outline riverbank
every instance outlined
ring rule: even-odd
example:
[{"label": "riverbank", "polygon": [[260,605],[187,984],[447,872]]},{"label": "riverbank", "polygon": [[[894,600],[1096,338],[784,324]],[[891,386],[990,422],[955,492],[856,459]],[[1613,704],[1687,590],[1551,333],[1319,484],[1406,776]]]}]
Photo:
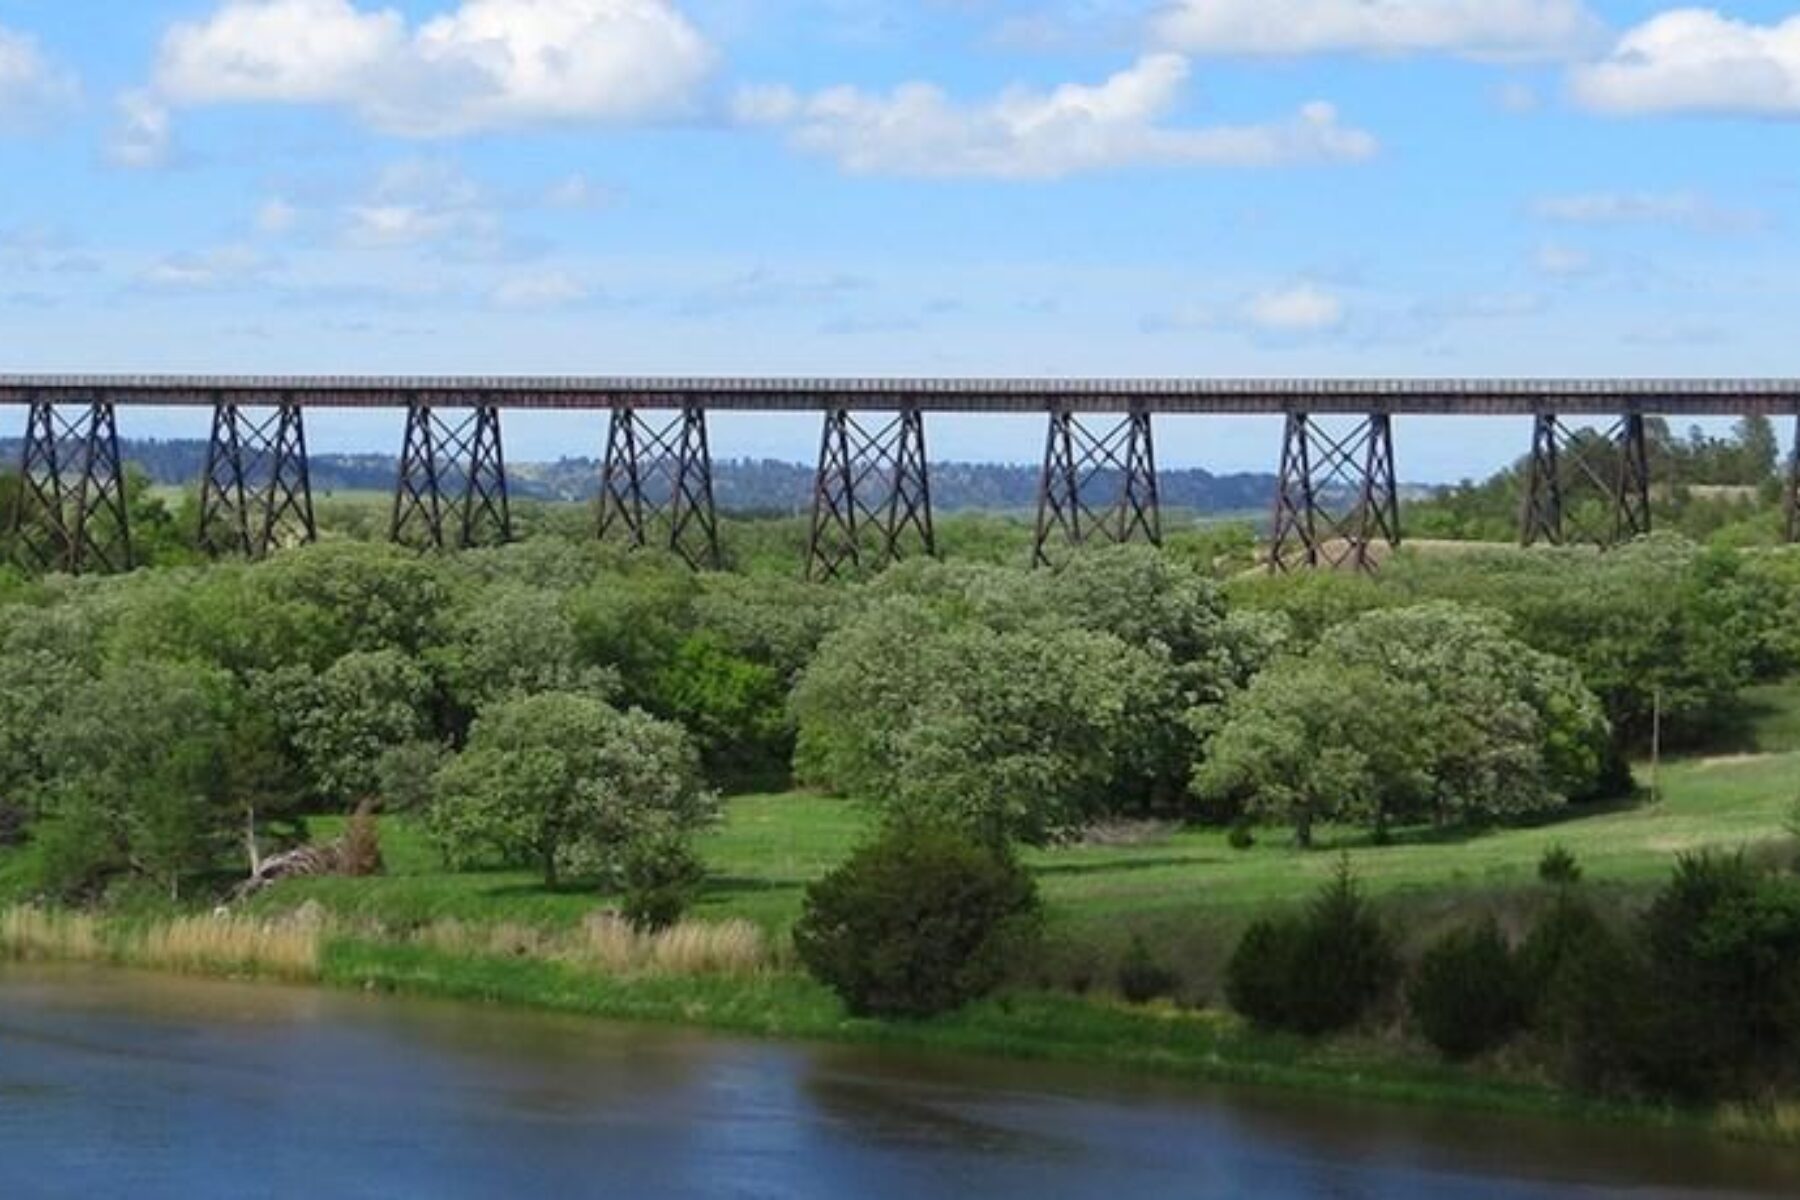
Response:
[{"label": "riverbank", "polygon": [[[1031,991],[1012,992],[926,1022],[888,1022],[850,1018],[830,992],[790,968],[762,964],[742,947],[742,929],[714,941],[738,946],[737,954],[693,949],[691,961],[656,964],[647,943],[637,968],[614,972],[580,957],[553,958],[430,934],[402,938],[331,927],[328,922],[291,918],[199,917],[168,921],[117,919],[16,909],[0,914],[0,960],[81,962],[220,978],[315,984],[356,992],[420,996],[648,1024],[679,1025],[763,1038],[1091,1065],[1202,1082],[1287,1088],[1341,1100],[1364,1100],[1630,1125],[1693,1129],[1764,1144],[1800,1145],[1800,1114],[1785,1108],[1763,1114],[1735,1108],[1706,1112],[1592,1099],[1552,1086],[1516,1061],[1453,1067],[1405,1043],[1369,1037],[1318,1042],[1257,1032],[1230,1014],[1165,1005],[1131,1006],[1104,998]],[[696,944],[710,936],[686,925],[671,937]]]}]

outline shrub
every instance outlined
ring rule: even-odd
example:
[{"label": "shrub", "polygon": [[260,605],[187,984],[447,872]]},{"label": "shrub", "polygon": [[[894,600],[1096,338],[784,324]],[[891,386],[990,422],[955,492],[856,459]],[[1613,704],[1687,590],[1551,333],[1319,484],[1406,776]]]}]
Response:
[{"label": "shrub", "polygon": [[1643,933],[1654,1000],[1651,1053],[1645,1055],[1646,1085],[1658,1092],[1692,1100],[1746,1095],[1791,1074],[1800,1044],[1800,880],[1763,871],[1740,855],[1684,857],[1644,916]]},{"label": "shrub", "polygon": [[1176,974],[1155,957],[1141,936],[1134,936],[1127,952],[1119,967],[1117,978],[1120,993],[1130,1003],[1141,1004],[1174,994],[1179,982]]},{"label": "shrub", "polygon": [[1536,918],[1519,948],[1516,958],[1527,1004],[1527,1017],[1535,1023],[1537,1015],[1547,1004],[1559,976],[1582,956],[1613,936],[1590,905],[1572,893],[1564,892],[1557,895],[1553,904]]},{"label": "shrub", "polygon": [[1475,925],[1448,933],[1421,956],[1407,990],[1408,1009],[1413,1025],[1449,1059],[1466,1059],[1504,1043],[1524,1025],[1527,1009],[1527,995],[1519,964],[1498,925],[1491,917]]},{"label": "shrub", "polygon": [[1346,859],[1332,879],[1302,914],[1259,920],[1246,931],[1227,967],[1227,996],[1233,1007],[1258,1025],[1312,1036],[1352,1026],[1391,990],[1400,970],[1392,939],[1361,893]]},{"label": "shrub", "polygon": [[891,827],[810,888],[793,936],[800,959],[812,975],[835,991],[854,1015],[925,1016],[953,1009],[992,990],[1039,927],[1039,904],[1033,880],[1009,853],[938,825],[906,820]]},{"label": "shrub", "polygon": [[1576,857],[1559,843],[1548,847],[1540,858],[1537,870],[1539,878],[1544,883],[1559,886],[1568,886],[1580,882],[1582,870]]},{"label": "shrub", "polygon": [[624,889],[623,917],[638,932],[655,932],[673,927],[686,912],[705,877],[705,868],[686,837],[673,830],[655,833],[639,839],[627,849],[623,866]]},{"label": "shrub", "polygon": [[1241,820],[1233,824],[1228,835],[1228,843],[1231,848],[1237,850],[1247,850],[1254,847],[1256,840],[1251,824],[1247,821]]}]

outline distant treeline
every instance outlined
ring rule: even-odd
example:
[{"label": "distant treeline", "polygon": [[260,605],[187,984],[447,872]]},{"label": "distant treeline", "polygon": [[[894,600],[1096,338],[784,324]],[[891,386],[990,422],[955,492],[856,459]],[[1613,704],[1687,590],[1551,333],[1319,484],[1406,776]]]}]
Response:
[{"label": "distant treeline", "polygon": [[[809,465],[765,459],[717,459],[714,464],[715,496],[722,510],[743,513],[794,513],[811,504],[815,470]],[[1041,469],[1034,465],[942,463],[932,465],[933,504],[942,511],[974,510],[991,511],[1026,510],[1035,506]],[[1275,482],[1273,474],[1253,473],[1218,475],[1199,469],[1162,471],[1159,480],[1166,506],[1211,513],[1260,511],[1271,503]],[[591,501],[599,492],[600,463],[592,458],[571,458],[552,463],[509,463],[509,480],[517,496],[545,500]],[[194,486],[204,471],[208,443],[202,440],[131,440],[121,442],[126,460],[139,466],[156,485]],[[314,490],[321,496],[335,491],[388,490],[393,487],[398,464],[393,456],[381,454],[313,454],[311,461]],[[0,469],[16,466],[21,448],[17,439],[0,439]]]}]

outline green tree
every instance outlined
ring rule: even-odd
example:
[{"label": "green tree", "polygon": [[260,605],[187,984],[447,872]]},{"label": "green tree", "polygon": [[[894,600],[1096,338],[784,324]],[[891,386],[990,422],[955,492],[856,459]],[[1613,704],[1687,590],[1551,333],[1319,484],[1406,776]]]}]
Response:
[{"label": "green tree", "polygon": [[214,866],[230,839],[237,817],[224,767],[232,746],[232,723],[237,699],[231,679],[217,669],[182,663],[153,662],[109,668],[79,688],[45,732],[45,755],[55,765],[46,803],[50,821],[65,840],[72,829],[88,843],[79,854],[65,853],[58,861],[81,863],[78,874],[45,882],[61,894],[80,894],[110,873],[131,873],[152,879],[175,896],[184,878]]},{"label": "green tree", "polygon": [[1117,801],[1116,784],[1137,764],[1149,728],[1180,713],[1179,691],[1166,660],[1114,637],[1045,619],[1005,629],[974,621],[941,600],[905,595],[882,598],[829,636],[795,689],[792,703],[800,730],[795,762],[802,777],[884,805],[891,813],[932,814],[989,838],[1043,841]]},{"label": "green tree", "polygon": [[1277,662],[1219,710],[1197,709],[1193,718],[1203,734],[1211,734],[1192,778],[1193,793],[1215,811],[1240,809],[1259,818],[1292,824],[1298,845],[1311,846],[1315,823],[1327,820],[1355,821],[1381,827],[1416,812],[1431,788],[1429,730],[1422,721],[1423,689],[1366,666],[1343,666],[1318,658],[1291,657]]},{"label": "green tree", "polygon": [[334,805],[346,807],[379,792],[379,767],[387,751],[426,738],[430,730],[429,711],[433,690],[431,679],[417,662],[396,650],[349,652],[318,675],[302,668],[286,668],[257,679],[257,697],[273,711],[316,795]]},{"label": "green tree", "polygon": [[628,849],[641,838],[689,832],[714,816],[715,799],[701,788],[697,755],[682,728],[636,710],[621,712],[588,695],[546,693],[497,703],[476,720],[467,748],[440,771],[429,820],[435,835],[453,859],[467,864],[490,854],[505,864],[537,866],[549,887],[570,876],[587,876],[617,883]]}]

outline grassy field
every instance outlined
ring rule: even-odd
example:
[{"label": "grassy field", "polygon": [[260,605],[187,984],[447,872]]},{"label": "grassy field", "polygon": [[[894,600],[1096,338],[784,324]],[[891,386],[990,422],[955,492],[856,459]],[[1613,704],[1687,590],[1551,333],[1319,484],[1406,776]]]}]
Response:
[{"label": "grassy field", "polygon": [[[1783,841],[1790,808],[1800,793],[1800,683],[1757,691],[1750,749],[1738,754],[1665,761],[1657,773],[1657,795],[1541,826],[1441,835],[1425,829],[1402,834],[1390,845],[1373,845],[1363,831],[1326,828],[1313,851],[1295,850],[1284,830],[1263,829],[1250,850],[1232,849],[1221,830],[1147,827],[1118,844],[1073,846],[1029,852],[1060,943],[1081,943],[1103,962],[1135,934],[1167,950],[1202,992],[1237,931],[1253,914],[1310,896],[1346,853],[1365,887],[1388,906],[1407,909],[1419,931],[1487,904],[1503,914],[1519,897],[1537,895],[1536,865],[1545,848],[1558,843],[1575,853],[1595,890],[1629,897],[1664,879],[1678,853],[1710,847],[1733,849]],[[873,818],[866,805],[803,793],[734,797],[721,824],[704,836],[703,851],[712,873],[695,916],[710,919],[744,917],[779,937],[798,913],[805,885],[842,859],[870,829]],[[527,872],[447,873],[418,829],[390,820],[382,833],[390,873],[380,878],[296,881],[263,896],[257,906],[268,914],[314,900],[336,915],[405,927],[444,919],[571,928],[605,901],[589,889],[549,890]],[[1640,763],[1639,781],[1647,785],[1652,772]]]}]

